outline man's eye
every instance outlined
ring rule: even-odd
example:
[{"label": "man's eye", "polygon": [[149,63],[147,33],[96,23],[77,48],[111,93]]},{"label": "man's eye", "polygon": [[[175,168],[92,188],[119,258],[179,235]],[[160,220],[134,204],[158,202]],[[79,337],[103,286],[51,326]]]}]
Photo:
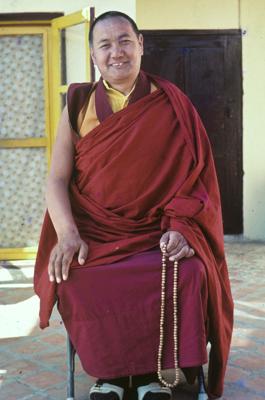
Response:
[{"label": "man's eye", "polygon": [[104,49],[109,47],[109,44],[103,44],[105,45],[102,45],[99,47]]},{"label": "man's eye", "polygon": [[122,44],[126,44],[125,45],[130,43],[130,40],[125,40],[121,41]]}]

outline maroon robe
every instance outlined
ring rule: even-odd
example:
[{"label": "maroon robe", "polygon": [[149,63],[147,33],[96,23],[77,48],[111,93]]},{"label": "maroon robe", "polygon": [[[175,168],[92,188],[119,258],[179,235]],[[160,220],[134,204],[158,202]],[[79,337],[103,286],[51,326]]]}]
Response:
[{"label": "maroon robe", "polygon": [[[102,123],[83,138],[75,138],[75,167],[70,187],[70,197],[74,217],[82,239],[86,241],[89,247],[89,253],[85,267],[92,267],[110,264],[153,248],[158,245],[162,232],[170,229],[179,231],[188,241],[205,266],[208,289],[208,339],[211,344],[209,367],[209,397],[214,398],[222,394],[225,369],[230,346],[233,318],[233,306],[224,251],[220,199],[214,165],[208,138],[199,117],[191,103],[183,93],[172,84],[158,77],[149,76],[160,89],[139,99],[124,109],[105,118]],[[35,269],[35,289],[41,300],[40,316],[42,328],[47,326],[50,314],[55,301],[56,283],[49,283],[47,269],[50,252],[57,240],[51,221],[47,212],[44,222]],[[70,86],[68,97],[69,115],[73,128],[76,114],[86,99],[91,88],[90,84]],[[74,258],[71,268],[83,268]],[[145,75],[141,72],[140,79],[145,80]]]},{"label": "maroon robe", "polygon": [[[73,268],[69,279],[59,285],[57,289],[58,301],[58,308],[72,342],[78,354],[84,370],[91,376],[105,379],[154,373],[157,371],[157,356],[159,344],[160,309],[161,295],[161,250],[157,248],[124,259],[110,264],[81,269]],[[178,295],[178,366],[183,369],[189,383],[193,383],[198,371],[197,367],[207,363],[206,345],[207,341],[207,312],[208,296],[206,272],[203,263],[196,256],[188,259],[184,258],[179,262]],[[166,287],[165,330],[162,363],[163,369],[174,368],[173,317],[173,263],[168,263],[167,268]]]}]

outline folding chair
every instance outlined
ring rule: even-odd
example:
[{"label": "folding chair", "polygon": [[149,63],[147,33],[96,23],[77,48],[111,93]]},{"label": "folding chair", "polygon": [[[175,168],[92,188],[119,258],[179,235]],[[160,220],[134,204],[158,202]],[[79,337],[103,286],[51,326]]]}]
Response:
[{"label": "folding chair", "polygon": [[197,400],[208,400],[208,396],[206,392],[205,386],[205,382],[204,375],[203,367],[201,366],[199,371],[198,378],[198,396]]},{"label": "folding chair", "polygon": [[68,334],[67,335],[67,400],[74,400],[74,394],[75,390],[74,385],[74,381],[75,361],[75,356],[76,352]]},{"label": "folding chair", "polygon": [[[75,356],[76,352],[68,334],[67,335],[67,400],[74,400],[74,381],[75,361]],[[198,379],[198,395],[197,400],[208,400],[208,397],[205,388],[205,382],[203,368],[201,365],[199,372]]]}]

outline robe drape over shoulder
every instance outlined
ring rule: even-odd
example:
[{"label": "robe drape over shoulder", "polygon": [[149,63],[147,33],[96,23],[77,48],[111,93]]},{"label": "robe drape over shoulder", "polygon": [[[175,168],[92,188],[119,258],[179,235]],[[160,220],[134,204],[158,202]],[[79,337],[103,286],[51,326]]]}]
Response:
[{"label": "robe drape over shoulder", "polygon": [[[211,399],[221,396],[233,325],[233,305],[224,251],[221,209],[219,192],[213,159],[208,138],[199,116],[188,98],[173,84],[161,78],[141,72],[139,79],[149,79],[159,88],[155,91],[137,100],[122,110],[109,116],[82,139],[75,132],[75,122],[78,111],[85,103],[92,89],[92,84],[72,84],[68,92],[68,103],[69,119],[73,129],[73,139],[75,147],[74,169],[69,189],[73,215],[81,236],[88,245],[89,251],[85,266],[80,267],[75,257],[72,263],[71,268],[83,268],[105,264],[109,264],[135,254],[157,247],[162,233],[168,230],[178,230],[186,239],[204,263],[206,270],[209,295],[208,304],[208,339],[211,344],[208,378],[208,391]],[[47,270],[50,253],[57,240],[56,233],[47,211],[44,221],[39,246],[34,277],[35,289],[40,298],[40,327],[46,327],[56,299],[56,284],[49,282]]]}]

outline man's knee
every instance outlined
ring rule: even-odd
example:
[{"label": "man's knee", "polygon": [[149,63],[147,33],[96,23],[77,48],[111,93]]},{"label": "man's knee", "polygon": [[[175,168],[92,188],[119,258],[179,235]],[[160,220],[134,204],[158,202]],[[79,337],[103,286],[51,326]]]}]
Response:
[{"label": "man's knee", "polygon": [[206,274],[205,267],[201,259],[196,256],[194,256],[190,258],[183,258],[180,262],[179,272],[180,282],[184,284],[187,283],[192,283],[192,282],[196,283],[200,282],[203,283],[206,278]]}]

